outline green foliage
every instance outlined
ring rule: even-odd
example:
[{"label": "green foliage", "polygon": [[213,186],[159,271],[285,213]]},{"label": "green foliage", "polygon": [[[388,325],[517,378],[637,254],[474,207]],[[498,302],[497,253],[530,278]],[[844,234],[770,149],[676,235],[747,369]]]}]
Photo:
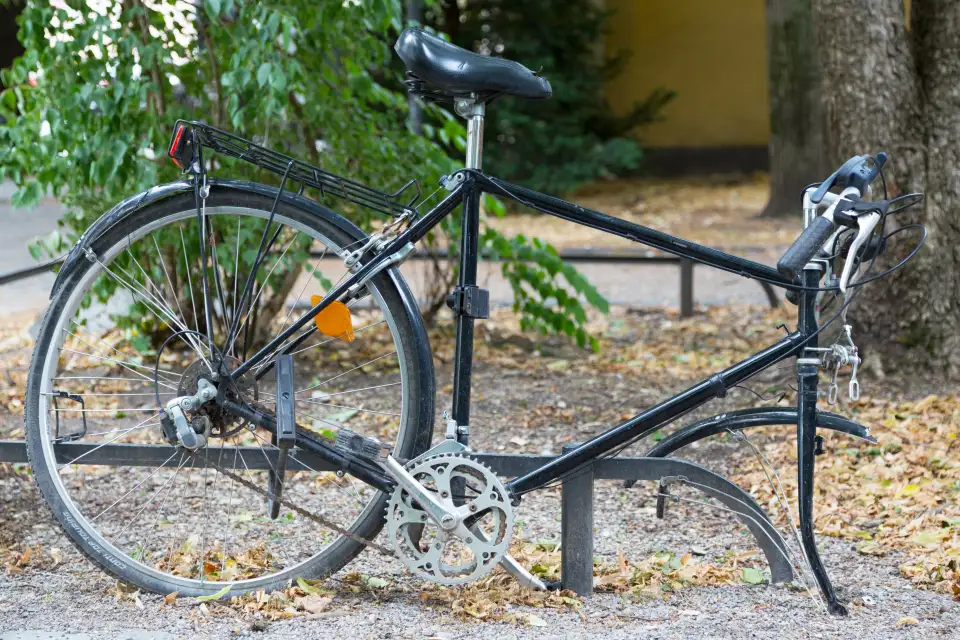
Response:
[{"label": "green foliage", "polygon": [[602,96],[606,84],[620,73],[628,55],[623,51],[606,58],[600,54],[610,13],[594,0],[523,0],[472,0],[465,4],[447,0],[444,12],[435,18],[458,46],[518,61],[549,79],[555,95],[548,102],[503,98],[489,110],[486,124],[491,150],[485,160],[487,171],[538,190],[560,194],[600,177],[617,176],[637,169],[643,154],[631,131],[657,120],[660,109],[674,97],[672,92],[659,88],[624,115],[615,116]]},{"label": "green foliage", "polygon": [[[179,170],[164,156],[173,122],[178,118],[202,120],[390,192],[414,175],[429,185],[456,166],[444,149],[464,147],[464,131],[460,122],[444,110],[430,107],[431,125],[419,136],[407,126],[407,96],[389,88],[400,85],[390,66],[392,41],[402,25],[401,0],[355,0],[347,2],[316,2],[312,0],[208,0],[194,4],[176,0],[128,0],[97,3],[72,1],[56,6],[39,0],[28,2],[18,22],[26,53],[2,74],[6,89],[0,96],[0,176],[18,184],[13,204],[32,207],[46,191],[60,198],[70,209],[61,221],[61,232],[34,245],[35,256],[58,254],[113,203],[156,184],[179,179]],[[237,220],[213,220],[213,237],[243,237],[249,250],[240,254],[240,273],[250,269],[263,222],[250,220],[237,229]],[[308,248],[297,246],[273,273],[261,309],[275,309],[288,274],[303,268]],[[217,156],[211,166],[212,175],[277,183],[279,179],[244,162]],[[123,269],[163,282],[160,252],[141,251],[118,259]],[[369,230],[373,221],[368,211],[334,200],[329,204]],[[162,331],[158,326],[142,326],[149,314],[135,306],[121,324],[142,333]],[[569,322],[546,324],[574,336],[583,332],[582,307]],[[95,293],[102,301],[113,295],[116,285],[106,279]],[[180,282],[201,277],[176,266],[171,275]],[[220,267],[230,275],[234,263],[228,254],[220,256]],[[451,218],[444,227],[455,240],[458,222]],[[185,244],[194,252],[199,240],[188,237]],[[488,228],[487,238],[499,236]],[[216,251],[230,251],[224,243]]]},{"label": "green foliage", "polygon": [[584,307],[585,302],[605,313],[609,310],[608,302],[576,269],[561,260],[555,247],[536,238],[529,239],[521,234],[509,240],[501,235],[488,231],[483,240],[494,256],[504,258],[502,269],[504,277],[510,282],[515,294],[514,310],[522,312],[521,327],[525,330],[534,330],[544,333],[562,333],[573,337],[579,346],[597,350],[599,346],[597,339],[589,334],[585,328],[587,317]]}]

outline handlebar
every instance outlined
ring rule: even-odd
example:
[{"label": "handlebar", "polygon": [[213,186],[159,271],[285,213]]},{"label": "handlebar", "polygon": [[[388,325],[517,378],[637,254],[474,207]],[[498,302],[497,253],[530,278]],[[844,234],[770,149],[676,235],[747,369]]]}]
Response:
[{"label": "handlebar", "polygon": [[[794,281],[807,263],[816,256],[821,247],[833,238],[840,225],[858,229],[857,236],[851,244],[840,285],[841,290],[845,291],[853,274],[854,256],[869,236],[887,208],[888,202],[864,202],[860,200],[860,195],[868,190],[871,182],[877,178],[888,157],[883,151],[875,156],[864,155],[851,158],[810,194],[811,188],[804,192],[804,207],[809,202],[815,208],[826,199],[829,205],[825,213],[812,219],[807,227],[777,263],[778,272],[789,280]],[[839,195],[830,194],[829,190],[835,187],[842,189]]]},{"label": "handlebar", "polygon": [[826,216],[819,216],[809,225],[780,259],[776,265],[779,273],[790,280],[794,280],[804,267],[814,256],[820,248],[836,230],[837,226],[833,219]]}]

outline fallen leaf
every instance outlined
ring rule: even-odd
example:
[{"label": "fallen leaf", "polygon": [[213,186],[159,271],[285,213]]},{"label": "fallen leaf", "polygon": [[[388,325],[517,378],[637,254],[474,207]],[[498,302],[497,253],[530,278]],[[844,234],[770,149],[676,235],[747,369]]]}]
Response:
[{"label": "fallen leaf", "polygon": [[538,616],[533,614],[530,614],[525,617],[525,622],[528,626],[535,627],[543,627],[547,626],[547,622]]},{"label": "fallen leaf", "polygon": [[758,569],[750,567],[746,567],[742,569],[742,577],[743,581],[752,584],[761,584],[764,580],[763,575]]},{"label": "fallen leaf", "polygon": [[323,418],[327,420],[341,424],[345,423],[358,413],[359,413],[360,409],[347,409],[337,413],[328,415]]},{"label": "fallen leaf", "polygon": [[887,551],[883,546],[876,542],[864,540],[858,543],[855,548],[857,552],[864,555],[885,556]]},{"label": "fallen leaf", "polygon": [[912,542],[923,545],[938,545],[941,543],[943,536],[942,530],[926,530],[918,533],[911,538]]},{"label": "fallen leaf", "polygon": [[912,496],[916,494],[920,491],[921,487],[915,484],[908,484],[897,492],[897,497],[904,496]]},{"label": "fallen leaf", "polygon": [[174,605],[179,594],[178,590],[168,594],[164,596],[164,600],[165,604],[170,605]]},{"label": "fallen leaf", "polygon": [[320,582],[318,581],[308,581],[298,577],[296,580],[298,587],[308,594],[324,596],[332,595],[334,592],[328,589],[322,589],[312,585],[311,582]]},{"label": "fallen leaf", "polygon": [[915,626],[919,624],[919,620],[914,617],[907,616],[900,618],[896,624],[897,627]]},{"label": "fallen leaf", "polygon": [[328,607],[332,600],[331,596],[309,595],[298,599],[294,602],[308,613],[315,614],[321,613]]}]

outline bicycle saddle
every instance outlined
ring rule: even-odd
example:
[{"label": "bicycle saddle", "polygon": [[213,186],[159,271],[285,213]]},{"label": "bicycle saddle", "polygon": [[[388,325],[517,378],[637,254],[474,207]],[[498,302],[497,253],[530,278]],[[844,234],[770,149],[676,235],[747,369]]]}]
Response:
[{"label": "bicycle saddle", "polygon": [[503,94],[535,99],[551,98],[552,90],[549,82],[517,62],[479,54],[463,49],[419,29],[405,29],[393,47],[410,72],[421,80],[446,92],[459,95],[476,94],[492,94],[487,97]]}]

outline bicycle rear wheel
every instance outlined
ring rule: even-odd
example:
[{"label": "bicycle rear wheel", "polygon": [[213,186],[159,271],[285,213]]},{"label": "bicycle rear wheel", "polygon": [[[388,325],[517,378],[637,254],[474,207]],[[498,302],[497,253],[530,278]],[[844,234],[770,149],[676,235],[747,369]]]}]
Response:
[{"label": "bicycle rear wheel", "polygon": [[[192,192],[172,196],[128,215],[91,243],[89,258],[70,266],[42,324],[30,369],[26,401],[26,437],[29,457],[41,494],[70,538],[94,563],[119,578],[149,591],[193,595],[281,588],[297,577],[320,578],[345,566],[364,546],[283,507],[278,518],[271,518],[265,497],[206,464],[211,461],[267,491],[273,466],[271,434],[209,407],[202,412],[211,425],[209,442],[194,454],[166,443],[159,422],[159,410],[169,399],[192,393],[221,352],[236,365],[298,317],[286,303],[321,293],[348,274],[339,253],[363,240],[361,231],[332,211],[304,201],[279,200],[271,228],[264,232],[275,198],[247,189],[214,185],[205,203],[202,235]],[[433,428],[434,382],[430,349],[412,296],[398,273],[387,271],[368,282],[367,295],[351,302],[352,336],[314,334],[294,350],[298,426],[329,437],[344,428],[391,443],[399,457],[415,457],[429,446]],[[386,496],[348,476],[314,470],[287,471],[283,498],[346,527],[354,537],[373,538],[383,524]],[[238,382],[238,392],[267,412],[276,408],[274,372],[256,368]],[[253,256],[262,237],[275,238],[263,263],[255,270]],[[208,289],[204,292],[198,243],[206,236]],[[207,302],[217,350],[205,342]],[[65,460],[64,449],[86,445],[80,454]],[[245,304],[242,292],[251,270],[253,286]]]}]

